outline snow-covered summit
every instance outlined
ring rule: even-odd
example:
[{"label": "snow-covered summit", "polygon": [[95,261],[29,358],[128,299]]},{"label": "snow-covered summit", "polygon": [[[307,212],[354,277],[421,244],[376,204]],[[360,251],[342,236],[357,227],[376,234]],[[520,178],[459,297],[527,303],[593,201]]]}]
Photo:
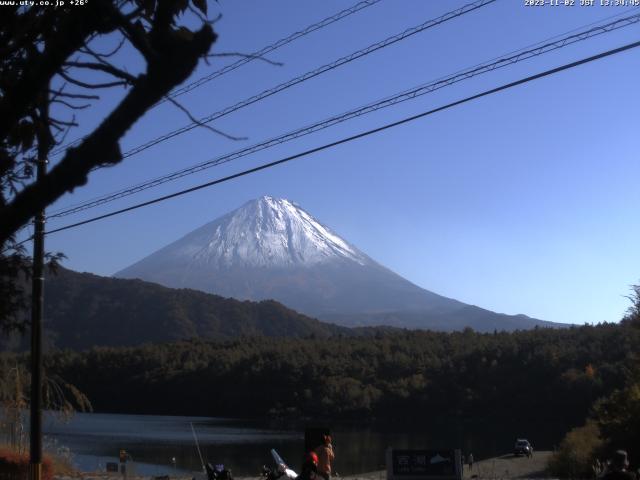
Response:
[{"label": "snow-covered summit", "polygon": [[177,256],[189,261],[219,267],[238,267],[242,266],[267,267],[310,266],[339,259],[355,261],[362,266],[370,261],[368,257],[342,239],[300,207],[289,200],[265,196],[250,201],[226,215],[194,231],[160,251],[162,255]]},{"label": "snow-covered summit", "polygon": [[248,202],[237,209],[203,226],[115,274],[119,278],[137,278],[174,288],[188,288],[244,300],[276,300],[300,312],[328,321],[349,326],[362,325],[390,325],[407,328],[427,328],[439,330],[461,329],[467,326],[482,331],[501,329],[527,328],[541,323],[537,320],[498,314],[445,297],[419,287],[376,262],[341,238],[296,204],[288,200],[266,196]]}]

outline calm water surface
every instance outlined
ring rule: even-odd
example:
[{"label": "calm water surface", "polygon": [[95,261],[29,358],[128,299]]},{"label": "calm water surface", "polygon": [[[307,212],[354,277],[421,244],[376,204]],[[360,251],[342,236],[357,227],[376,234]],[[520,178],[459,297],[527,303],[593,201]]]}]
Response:
[{"label": "calm water surface", "polygon": [[[304,424],[276,424],[264,421],[194,417],[101,414],[78,414],[66,423],[47,415],[44,421],[45,443],[51,450],[68,448],[76,465],[84,471],[104,471],[107,462],[117,462],[119,449],[125,449],[133,460],[133,467],[138,474],[157,475],[202,471],[200,458],[191,428],[193,424],[203,458],[211,463],[223,463],[237,475],[257,476],[263,464],[272,465],[270,449],[275,448],[294,469],[298,468],[304,448]],[[476,460],[510,452],[516,438],[528,438],[538,450],[551,449],[561,438],[566,426],[553,424],[517,425],[477,425],[472,427],[441,421],[436,425],[414,424],[409,426],[333,424],[334,448],[336,453],[335,470],[343,475],[365,472],[384,468],[384,455],[387,447],[402,448],[462,448],[465,453],[473,452]]]}]

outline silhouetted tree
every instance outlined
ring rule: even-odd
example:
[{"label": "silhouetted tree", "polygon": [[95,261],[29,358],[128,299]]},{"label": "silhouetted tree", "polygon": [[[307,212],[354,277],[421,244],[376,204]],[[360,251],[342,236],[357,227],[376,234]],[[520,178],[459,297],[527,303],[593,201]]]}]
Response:
[{"label": "silhouetted tree", "polygon": [[628,309],[625,318],[622,320],[631,324],[637,327],[640,327],[640,285],[634,285],[631,287],[632,293],[626,297],[631,301],[632,305]]},{"label": "silhouetted tree", "polygon": [[[153,105],[190,76],[201,59],[207,55],[216,37],[210,22],[205,18],[207,7],[206,0],[91,0],[80,5],[49,8],[34,6],[3,6],[0,15],[0,168],[0,311],[0,327],[15,327],[13,315],[23,302],[15,283],[15,274],[24,266],[25,254],[16,246],[15,235],[37,212],[87,182],[89,173],[97,167],[113,165],[123,160],[118,141]],[[95,92],[118,87],[126,89],[125,95],[96,128],[62,154],[61,159],[41,178],[35,178],[34,162],[46,159],[53,147],[62,143],[69,129],[77,125],[73,112],[89,107],[100,98]],[[117,53],[125,44],[139,53],[144,65],[138,74],[133,74]],[[199,19],[200,28],[191,30],[180,23],[185,12]],[[99,51],[96,42],[107,37],[117,42],[113,51]]]},{"label": "silhouetted tree", "polygon": [[[532,419],[549,421],[568,426],[582,424],[595,401],[626,387],[631,359],[640,355],[640,329],[626,324],[603,324],[565,329],[544,329],[497,334],[425,332],[388,332],[377,336],[371,330],[363,337],[300,338],[274,337],[241,337],[223,342],[196,340],[123,348],[97,347],[81,352],[51,352],[45,363],[47,370],[62,377],[86,393],[98,411],[130,413],[185,414],[242,416],[285,415],[361,419],[370,417],[415,421],[433,419],[433,411],[444,417],[464,419],[474,418],[504,423]],[[628,391],[623,398],[633,409],[609,410],[613,418],[632,418],[637,412],[637,391]],[[0,365],[14,366],[19,355],[0,355]],[[614,431],[615,423],[599,423],[605,433]],[[115,384],[129,393],[124,397],[111,387]],[[638,431],[636,422],[631,422],[631,433]],[[233,317],[222,317],[231,323]]]}]

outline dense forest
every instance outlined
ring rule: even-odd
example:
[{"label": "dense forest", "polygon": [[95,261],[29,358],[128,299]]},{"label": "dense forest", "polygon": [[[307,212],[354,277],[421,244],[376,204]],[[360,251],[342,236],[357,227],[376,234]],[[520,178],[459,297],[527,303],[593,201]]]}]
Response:
[{"label": "dense forest", "polygon": [[[57,274],[48,276],[44,309],[46,344],[48,348],[81,350],[94,346],[134,346],[149,342],[156,343],[169,342],[193,338],[209,338],[224,340],[251,335],[305,337],[310,335],[323,336],[351,333],[349,329],[318,321],[294,311],[275,301],[251,302],[222,297],[190,289],[173,289],[149,282],[103,277],[87,273],[80,273],[58,267]],[[2,349],[28,349],[28,339],[8,341],[0,339]]]},{"label": "dense forest", "polygon": [[[480,334],[469,329],[454,334],[419,331],[379,332],[369,337],[293,338],[248,337],[225,342],[195,340],[121,348],[98,347],[83,352],[59,351],[46,356],[46,371],[73,384],[88,396],[96,410],[106,412],[233,416],[292,416],[364,419],[369,418],[411,419],[454,415],[460,418],[559,419],[574,424],[584,421],[594,401],[624,387],[640,351],[640,329],[628,322],[565,329],[538,329],[508,333]],[[25,358],[18,354],[4,354],[1,358],[4,372]]]},{"label": "dense forest", "polygon": [[[478,422],[482,425],[545,422],[570,430],[549,463],[551,475],[563,478],[592,478],[596,459],[605,459],[615,447],[628,449],[635,469],[640,455],[640,293],[638,287],[633,308],[621,323],[556,329],[537,328],[529,331],[479,333],[469,329],[459,332],[406,331],[390,329],[365,329],[357,335],[290,337],[249,336],[222,341],[196,339],[128,347],[94,347],[85,351],[51,350],[44,359],[48,391],[68,397],[56,403],[65,406],[88,397],[97,412],[304,419],[411,422]],[[0,391],[4,406],[17,405],[14,398],[18,378],[27,386],[27,353],[0,353]]]},{"label": "dense forest", "polygon": [[[95,346],[137,346],[146,343],[164,343],[196,338],[216,340],[227,340],[250,336],[287,337],[325,337],[339,335],[370,335],[373,329],[366,327],[352,329],[310,318],[272,300],[257,302],[241,301],[190,289],[175,289],[140,280],[113,278],[75,272],[58,266],[55,274],[47,274],[46,299],[44,306],[45,348],[82,350]],[[458,310],[429,314],[428,322],[434,330],[449,331],[460,329],[469,322],[485,331],[532,328],[532,320],[524,316],[501,316],[499,321],[490,321],[485,318],[487,311],[473,306],[464,306]],[[30,339],[14,337],[7,340],[0,337],[0,350],[28,350]],[[377,315],[382,325],[397,325],[401,318],[392,312]],[[425,312],[405,313],[401,316],[418,325],[425,320]],[[25,321],[30,317],[26,304],[22,309]],[[355,316],[351,318],[354,324],[367,324]],[[23,281],[23,288],[29,292],[30,286]],[[549,326],[563,326],[548,322]]]}]

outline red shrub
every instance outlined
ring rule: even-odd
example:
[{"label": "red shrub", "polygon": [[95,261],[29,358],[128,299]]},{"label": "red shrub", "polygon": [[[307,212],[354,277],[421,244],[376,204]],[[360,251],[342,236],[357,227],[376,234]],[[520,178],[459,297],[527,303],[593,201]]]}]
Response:
[{"label": "red shrub", "polygon": [[[28,480],[29,476],[29,453],[20,454],[6,447],[0,449],[0,480]],[[52,480],[53,476],[53,471],[51,459],[45,456],[43,460],[42,471],[42,480]]]}]

